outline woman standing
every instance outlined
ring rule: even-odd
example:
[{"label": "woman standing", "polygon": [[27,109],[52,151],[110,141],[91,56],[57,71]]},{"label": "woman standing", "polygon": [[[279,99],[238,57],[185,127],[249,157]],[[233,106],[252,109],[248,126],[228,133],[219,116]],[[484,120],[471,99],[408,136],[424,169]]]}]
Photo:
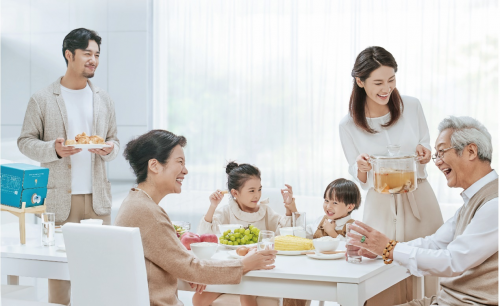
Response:
[{"label": "woman standing", "polygon": [[157,204],[168,194],[181,192],[182,183],[188,172],[185,166],[185,158],[183,150],[187,140],[182,136],[177,136],[165,130],[153,130],[127,143],[124,154],[136,175],[138,187],[132,189],[122,204],[116,218],[115,225],[120,226],[140,228],[146,264],[148,284],[151,305],[160,306],[182,306],[183,304],[177,297],[177,282],[179,278],[189,282],[199,294],[204,290],[206,284],[236,284],[240,282],[242,275],[251,270],[264,269],[272,269],[277,251],[272,250],[268,251],[252,252],[240,260],[227,260],[221,261],[199,260],[182,245],[167,213]]},{"label": "woman standing", "polygon": [[[351,74],[354,80],[348,115],[344,117],[339,126],[340,137],[344,152],[349,165],[349,171],[359,182],[362,188],[368,191],[365,201],[363,221],[392,239],[400,241],[407,241],[432,234],[444,223],[436,196],[427,180],[426,165],[431,158],[430,135],[420,102],[416,98],[400,95],[396,87],[397,64],[392,54],[380,47],[368,47],[359,54]],[[418,188],[411,193],[397,194],[380,194],[373,189],[373,173],[369,155],[386,155],[388,145],[401,145],[401,152],[416,152],[419,160],[417,168]],[[411,281],[403,281],[369,300],[370,305],[395,305],[411,300]],[[437,294],[438,284],[437,277],[425,277],[425,295]]]}]

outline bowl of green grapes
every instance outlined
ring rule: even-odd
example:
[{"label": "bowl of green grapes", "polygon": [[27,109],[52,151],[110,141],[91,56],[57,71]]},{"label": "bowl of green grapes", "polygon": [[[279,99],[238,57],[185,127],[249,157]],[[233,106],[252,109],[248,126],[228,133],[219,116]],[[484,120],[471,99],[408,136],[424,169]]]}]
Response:
[{"label": "bowl of green grapes", "polygon": [[230,230],[232,229],[225,230],[219,238],[219,243],[225,246],[230,249],[237,249],[238,247],[243,245],[251,247],[256,245],[259,237],[260,229],[251,225],[247,226],[249,227],[244,227]]}]

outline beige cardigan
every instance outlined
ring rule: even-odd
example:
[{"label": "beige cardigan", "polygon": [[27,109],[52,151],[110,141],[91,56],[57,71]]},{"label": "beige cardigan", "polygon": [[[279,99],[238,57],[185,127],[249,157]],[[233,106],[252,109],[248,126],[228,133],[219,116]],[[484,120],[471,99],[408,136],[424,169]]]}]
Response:
[{"label": "beige cardigan", "polygon": [[290,227],[292,222],[292,216],[283,216],[278,214],[267,205],[268,200],[262,201],[260,202],[260,206],[258,211],[254,213],[250,213],[242,211],[236,202],[231,198],[228,205],[226,205],[216,210],[211,223],[207,222],[203,216],[198,227],[198,234],[204,234],[209,233],[219,235],[219,224],[240,224],[245,227],[251,224],[261,230],[269,230],[274,232],[279,235],[278,228],[285,227]]},{"label": "beige cardigan", "polygon": [[[34,94],[28,104],[21,133],[17,141],[19,149],[26,156],[41,163],[41,166],[49,168],[49,177],[46,203],[48,212],[56,213],[56,222],[62,222],[68,218],[71,207],[71,157],[58,158],[55,149],[55,139],[60,138],[68,139],[66,130],[68,119],[65,104],[62,96],[60,83],[61,77],[48,87]],[[111,211],[111,187],[106,175],[106,162],[113,160],[118,154],[120,150],[117,132],[114,103],[106,92],[96,87],[89,81],[89,85],[93,93],[94,110],[92,134],[101,136],[107,141],[114,142],[114,150],[106,156],[92,154],[92,183],[93,205],[94,210],[97,215],[109,215]]]},{"label": "beige cardigan", "polygon": [[151,200],[144,192],[133,188],[122,204],[116,218],[115,225],[129,227],[138,227],[140,230],[145,257],[150,298],[150,304],[157,306],[180,306],[184,304],[177,297],[177,279],[182,279],[189,282],[201,284],[239,284],[243,273],[241,259],[220,261],[210,260],[199,260],[181,244],[169,217],[164,209]]}]

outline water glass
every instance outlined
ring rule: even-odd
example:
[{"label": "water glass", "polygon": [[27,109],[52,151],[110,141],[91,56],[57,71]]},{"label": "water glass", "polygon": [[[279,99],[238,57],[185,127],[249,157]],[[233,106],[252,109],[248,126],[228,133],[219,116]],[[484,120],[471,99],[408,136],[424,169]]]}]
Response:
[{"label": "water glass", "polygon": [[41,229],[42,227],[41,236],[41,241],[43,246],[51,246],[55,245],[55,214],[53,213],[42,213],[41,216]]},{"label": "water glass", "polygon": [[[361,263],[362,259],[362,256],[358,254],[358,252],[360,248],[356,246],[352,245],[349,244],[351,238],[347,237],[346,241],[347,257],[347,262],[352,263]],[[355,231],[356,226],[352,224],[347,224],[346,228],[346,232],[348,233],[352,233],[360,235],[359,233]]]},{"label": "water glass", "polygon": [[257,250],[259,251],[266,250],[274,250],[274,243],[275,233],[271,231],[264,230],[260,230],[257,246]]},{"label": "water glass", "polygon": [[305,238],[306,238],[306,213],[304,212],[295,212],[293,213],[292,214],[292,219],[293,235],[298,237]]}]

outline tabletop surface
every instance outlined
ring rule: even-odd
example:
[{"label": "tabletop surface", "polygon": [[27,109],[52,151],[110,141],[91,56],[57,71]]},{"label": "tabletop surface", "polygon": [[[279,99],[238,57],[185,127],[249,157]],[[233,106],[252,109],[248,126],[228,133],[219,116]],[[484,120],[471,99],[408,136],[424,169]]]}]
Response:
[{"label": "tabletop surface", "polygon": [[[326,260],[318,260],[310,258],[304,255],[296,256],[290,256],[278,255],[275,264],[275,269],[271,270],[250,271],[246,276],[255,277],[287,279],[317,281],[337,282],[348,283],[359,283],[371,277],[388,269],[404,269],[397,265],[385,265],[381,259],[372,260],[364,258],[361,264],[357,264],[347,263],[344,259]],[[56,245],[48,247],[42,246],[39,240],[28,240],[25,245],[18,244],[6,245],[2,245],[1,250],[1,258],[8,258],[23,259],[67,263],[67,259],[66,252],[59,250],[57,246],[63,243],[63,239],[62,234],[56,232]],[[211,259],[220,260],[231,259],[225,247],[220,246],[217,252]]]}]

